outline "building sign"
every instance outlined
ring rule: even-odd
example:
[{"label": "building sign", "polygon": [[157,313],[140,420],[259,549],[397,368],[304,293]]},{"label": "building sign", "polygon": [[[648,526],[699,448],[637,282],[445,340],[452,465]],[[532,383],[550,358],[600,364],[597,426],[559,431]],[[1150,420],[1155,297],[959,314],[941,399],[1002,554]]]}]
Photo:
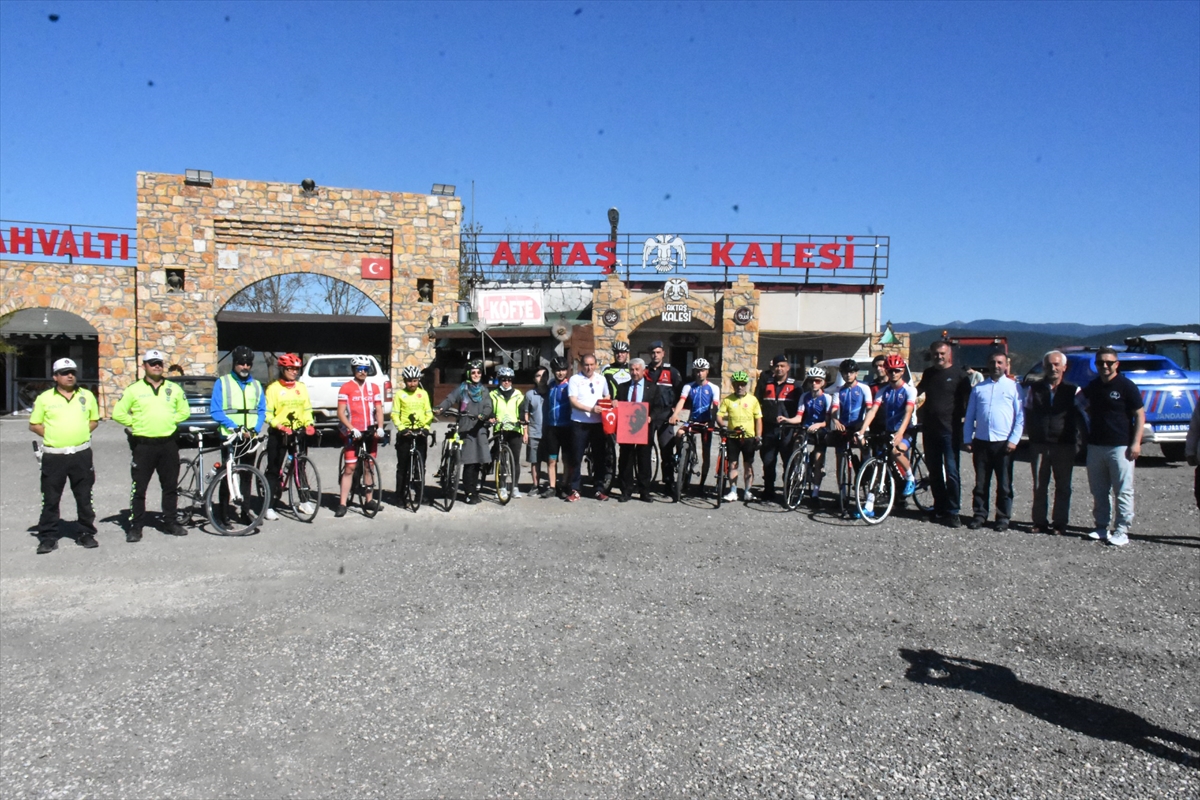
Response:
[{"label": "building sign", "polygon": [[390,260],[388,257],[363,257],[361,260],[361,278],[364,280],[386,280],[391,277]]},{"label": "building sign", "polygon": [[11,226],[5,231],[0,228],[0,254],[37,256],[44,257],[61,257],[121,261],[129,261],[137,258],[132,253],[131,244],[133,240],[130,234],[110,231],[78,230],[71,228],[18,227]]},{"label": "building sign", "polygon": [[616,326],[620,320],[620,315],[618,311],[614,309],[608,309],[602,313],[602,321],[605,326],[611,328]]},{"label": "building sign", "polygon": [[491,259],[491,265],[528,266],[570,266],[575,265],[584,266],[611,267],[616,264],[615,243],[608,241],[597,242],[592,245],[590,254],[587,244],[583,242],[551,241],[518,242],[519,256],[515,254],[511,244],[505,240],[497,244]]},{"label": "building sign", "polygon": [[678,236],[659,235],[645,240],[643,248],[642,261],[643,270],[652,265],[658,273],[666,273],[676,269],[683,270],[686,266],[686,245],[683,239]]},{"label": "building sign", "polygon": [[661,317],[663,322],[688,322],[692,320],[691,311],[686,302],[690,295],[687,281],[679,278],[670,278],[665,282],[663,290],[664,303],[664,310]]},{"label": "building sign", "polygon": [[753,320],[753,313],[751,309],[743,306],[736,309],[733,316],[734,322],[739,325],[746,325]]},{"label": "building sign", "polygon": [[476,293],[476,302],[479,318],[489,325],[511,325],[540,326],[545,325],[544,302],[542,289],[522,289],[520,290],[481,290]]},{"label": "building sign", "polygon": [[239,265],[239,251],[229,249],[217,250],[217,266],[221,269],[238,269]]}]

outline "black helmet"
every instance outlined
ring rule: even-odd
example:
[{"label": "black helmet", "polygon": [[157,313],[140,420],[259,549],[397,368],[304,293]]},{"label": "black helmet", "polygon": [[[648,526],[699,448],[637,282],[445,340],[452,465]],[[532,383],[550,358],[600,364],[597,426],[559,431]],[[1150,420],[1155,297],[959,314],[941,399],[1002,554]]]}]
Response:
[{"label": "black helmet", "polygon": [[233,349],[231,356],[232,364],[247,363],[253,364],[254,358],[253,352],[248,346],[240,345]]},{"label": "black helmet", "polygon": [[472,359],[467,362],[466,367],[467,371],[478,370],[482,371],[484,368],[484,364],[482,360],[476,359]]},{"label": "black helmet", "polygon": [[551,367],[552,371],[566,370],[568,367],[567,361],[563,358],[559,357],[554,357],[551,362]]},{"label": "black helmet", "polygon": [[839,372],[844,373],[842,374],[859,371],[859,366],[855,360],[851,358],[847,358],[840,363],[839,368]]}]

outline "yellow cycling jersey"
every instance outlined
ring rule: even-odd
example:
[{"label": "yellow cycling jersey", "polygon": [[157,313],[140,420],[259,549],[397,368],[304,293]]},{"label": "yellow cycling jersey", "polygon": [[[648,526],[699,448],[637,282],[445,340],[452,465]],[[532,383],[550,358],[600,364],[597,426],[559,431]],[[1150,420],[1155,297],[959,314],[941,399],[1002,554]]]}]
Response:
[{"label": "yellow cycling jersey", "polygon": [[[397,430],[419,430],[429,428],[433,420],[433,416],[430,398],[425,389],[419,387],[410,393],[407,389],[401,389],[394,393],[391,419]],[[416,418],[410,421],[410,415]]]},{"label": "yellow cycling jersey", "polygon": [[297,380],[290,388],[278,380],[269,385],[265,390],[266,402],[266,422],[272,428],[286,427],[298,429],[312,425],[314,420],[309,394],[306,385]]},{"label": "yellow cycling jersey", "polygon": [[748,436],[754,436],[756,431],[755,420],[762,418],[761,407],[757,398],[752,393],[740,398],[735,394],[722,398],[718,411],[718,418],[726,422],[726,427],[735,430],[741,429]]}]

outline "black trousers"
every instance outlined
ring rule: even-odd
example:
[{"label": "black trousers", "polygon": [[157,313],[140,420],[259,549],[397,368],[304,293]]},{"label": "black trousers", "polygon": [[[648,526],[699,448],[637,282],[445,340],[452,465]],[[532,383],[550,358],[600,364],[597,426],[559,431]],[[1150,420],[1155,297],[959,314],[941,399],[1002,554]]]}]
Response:
[{"label": "black trousers", "polygon": [[[428,438],[424,436],[407,437],[402,435],[398,432],[396,436],[397,463],[396,480],[396,488],[397,494],[401,493],[408,483],[408,476],[410,460],[409,452],[411,444],[415,443],[415,449],[420,454],[423,465],[427,460]],[[424,475],[420,475],[419,479],[424,481]]]},{"label": "black trousers", "polygon": [[636,471],[636,482],[640,493],[644,496],[649,496],[651,488],[652,456],[652,444],[640,445],[621,444],[619,448],[619,473],[623,497],[632,497]]},{"label": "black trousers", "polygon": [[946,515],[956,516],[960,513],[961,497],[959,438],[950,431],[944,430],[934,430],[928,427],[922,433],[926,466],[928,471],[934,502],[934,513],[939,516]]},{"label": "black trousers", "polygon": [[71,454],[43,453],[41,469],[41,488],[43,503],[37,530],[38,538],[56,537],[60,518],[59,507],[64,488],[69,480],[76,504],[78,523],[89,533],[94,535],[97,531],[95,524],[95,514],[92,503],[92,491],[95,480],[92,450],[88,449]]},{"label": "black trousers", "polygon": [[574,434],[572,458],[572,472],[570,488],[577,492],[581,490],[582,472],[582,461],[585,451],[590,443],[595,486],[596,492],[600,491],[610,467],[607,463],[608,452],[607,447],[608,440],[601,423],[589,423],[573,422]]},{"label": "black trousers", "polygon": [[659,445],[660,463],[664,485],[670,490],[674,483],[674,458],[677,448],[677,440],[675,436],[675,426],[663,423],[656,427],[653,435],[656,436]]},{"label": "black trousers", "polygon": [[777,426],[764,429],[762,439],[762,444],[760,449],[764,486],[768,491],[773,491],[776,480],[776,459],[785,464],[792,448],[794,428]]},{"label": "black trousers", "polygon": [[178,486],[180,463],[178,444],[173,437],[154,439],[137,437],[133,439],[131,471],[132,482],[130,516],[130,529],[139,530],[144,526],[146,489],[152,476],[157,472],[162,494],[162,512],[165,524],[170,525],[176,521]]},{"label": "black trousers", "polygon": [[[1064,530],[1068,523],[1072,489],[1072,475],[1076,450],[1075,444],[1043,443],[1032,443],[1030,447],[1033,490],[1032,523],[1044,527],[1053,523],[1054,528]],[[1048,510],[1051,478],[1054,483],[1054,498],[1052,514]]]},{"label": "black trousers", "polygon": [[972,443],[973,464],[976,475],[975,487],[973,494],[973,517],[978,520],[986,520],[989,514],[989,497],[992,475],[996,477],[996,522],[1006,522],[1010,519],[1013,499],[1012,478],[1013,462],[1012,453],[1008,452],[1008,441],[992,442],[974,439]]},{"label": "black trousers", "polygon": [[480,489],[480,482],[481,468],[485,466],[477,463],[463,464],[463,475],[462,489],[466,497],[478,497]]}]

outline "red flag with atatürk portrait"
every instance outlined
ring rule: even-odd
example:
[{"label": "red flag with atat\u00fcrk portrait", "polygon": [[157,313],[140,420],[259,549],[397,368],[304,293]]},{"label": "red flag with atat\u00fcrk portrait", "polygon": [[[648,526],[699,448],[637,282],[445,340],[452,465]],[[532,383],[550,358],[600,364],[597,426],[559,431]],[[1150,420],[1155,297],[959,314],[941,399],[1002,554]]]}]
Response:
[{"label": "red flag with atat\u00fcrk portrait", "polygon": [[649,443],[650,423],[649,404],[645,402],[636,402],[620,401],[616,403],[617,409],[617,444],[624,444],[645,445]]}]

